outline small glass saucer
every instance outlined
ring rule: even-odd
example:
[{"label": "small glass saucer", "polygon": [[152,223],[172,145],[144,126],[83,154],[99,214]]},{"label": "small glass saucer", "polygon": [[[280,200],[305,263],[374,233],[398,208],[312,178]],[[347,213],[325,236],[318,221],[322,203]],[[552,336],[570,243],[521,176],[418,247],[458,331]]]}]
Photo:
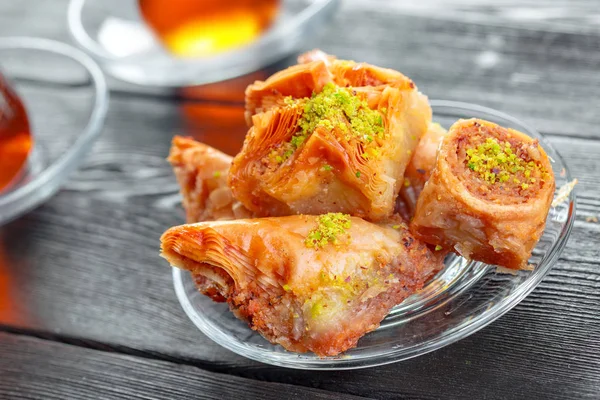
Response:
[{"label": "small glass saucer", "polygon": [[103,73],[95,62],[82,52],[68,45],[48,39],[20,37],[0,38],[0,68],[18,94],[26,109],[34,142],[33,148],[17,181],[0,193],[0,225],[14,219],[39,205],[55,193],[68,176],[81,162],[101,132],[108,105],[108,92]]},{"label": "small glass saucer", "polygon": [[317,31],[324,27],[340,0],[282,0],[281,10],[272,27],[252,43],[242,48],[218,54],[212,57],[189,59],[175,57],[166,52],[143,22],[139,12],[137,0],[105,0],[101,1],[79,0],[71,0],[68,11],[68,24],[73,37],[82,48],[98,61],[107,73],[123,81],[139,85],[159,87],[183,87],[213,83],[240,76],[260,69],[279,60],[292,53]]},{"label": "small glass saucer", "polygon": [[[176,294],[186,314],[203,333],[222,346],[240,355],[262,362],[279,366],[299,369],[338,370],[371,367],[401,361],[431,352],[475,333],[513,308],[538,285],[557,260],[567,241],[573,224],[575,211],[575,196],[572,192],[566,201],[550,209],[543,236],[534,250],[530,263],[534,267],[532,271],[518,271],[513,274],[501,272],[494,266],[478,262],[470,262],[456,255],[449,255],[445,261],[446,267],[427,284],[425,288],[394,308],[382,322],[379,328],[360,339],[357,347],[339,356],[321,358],[311,353],[298,354],[287,351],[280,346],[271,344],[241,321],[235,318],[225,303],[215,303],[209,298],[199,293],[190,274],[173,267],[173,277]],[[447,128],[461,118],[481,118],[521,131],[539,140],[552,162],[557,189],[571,181],[570,173],[560,156],[543,138],[537,131],[509,115],[481,106],[457,102],[432,100],[433,120]]]}]

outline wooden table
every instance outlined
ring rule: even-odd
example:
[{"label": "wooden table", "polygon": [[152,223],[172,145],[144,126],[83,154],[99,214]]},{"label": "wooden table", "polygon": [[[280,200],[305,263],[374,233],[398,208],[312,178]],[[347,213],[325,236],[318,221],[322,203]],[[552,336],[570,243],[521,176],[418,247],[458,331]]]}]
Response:
[{"label": "wooden table", "polygon": [[[455,344],[416,359],[373,369],[338,372],[291,371],[250,361],[220,347],[201,334],[186,317],[174,295],[170,269],[158,256],[158,239],[163,230],[184,220],[176,185],[165,159],[173,133],[192,134],[231,153],[238,149],[244,134],[239,94],[244,82],[183,93],[143,91],[112,80],[113,95],[103,135],[82,167],[58,194],[38,209],[0,229],[0,305],[0,398],[40,399],[89,398],[157,399],[210,398],[406,398],[525,399],[600,398],[600,224],[593,219],[600,215],[600,8],[596,0],[498,0],[492,3],[481,0],[345,1],[334,20],[315,45],[343,58],[352,58],[398,69],[414,79],[429,97],[478,103],[510,113],[538,128],[560,152],[579,181],[577,218],[569,244],[548,277],[519,306],[483,330]],[[66,26],[66,0],[0,1],[0,35],[25,34],[71,42]],[[190,100],[194,97],[226,97],[234,103]]]}]

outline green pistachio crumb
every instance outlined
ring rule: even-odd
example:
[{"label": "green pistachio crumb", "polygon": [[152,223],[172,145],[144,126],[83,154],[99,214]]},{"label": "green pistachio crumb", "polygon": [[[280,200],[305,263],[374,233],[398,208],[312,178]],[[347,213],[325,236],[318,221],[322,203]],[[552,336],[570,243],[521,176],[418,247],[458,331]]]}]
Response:
[{"label": "green pistachio crumb", "polygon": [[329,243],[334,244],[338,244],[340,235],[344,235],[351,225],[351,221],[349,215],[338,213],[329,213],[317,217],[317,227],[309,232],[305,240],[306,247],[313,248],[319,248],[323,247]]},{"label": "green pistachio crumb", "polygon": [[[491,184],[498,182],[504,183],[509,181],[512,175],[521,172],[528,179],[537,166],[533,161],[526,162],[515,154],[509,142],[500,142],[494,138],[487,138],[485,142],[475,147],[466,150],[466,159],[467,167],[471,170],[478,173],[480,178]],[[520,180],[513,177],[512,182],[516,184],[521,184]],[[526,190],[530,185],[523,184],[521,189]]]},{"label": "green pistachio crumb", "polygon": [[299,130],[292,138],[290,142],[294,151],[299,148],[318,126],[331,130],[337,128],[347,135],[347,139],[356,138],[367,143],[373,142],[375,137],[384,139],[385,127],[382,116],[386,114],[368,107],[367,101],[348,88],[339,87],[332,83],[327,83],[320,93],[314,93],[304,104],[303,113],[298,124]]},{"label": "green pistachio crumb", "polygon": [[298,136],[293,136],[290,142],[294,148],[295,149],[296,149],[301,146],[304,141],[305,141],[307,137],[304,135],[300,135]]},{"label": "green pistachio crumb", "polygon": [[310,310],[311,318],[313,318],[313,319],[319,316],[323,312],[324,304],[321,302],[318,302],[314,303]]}]

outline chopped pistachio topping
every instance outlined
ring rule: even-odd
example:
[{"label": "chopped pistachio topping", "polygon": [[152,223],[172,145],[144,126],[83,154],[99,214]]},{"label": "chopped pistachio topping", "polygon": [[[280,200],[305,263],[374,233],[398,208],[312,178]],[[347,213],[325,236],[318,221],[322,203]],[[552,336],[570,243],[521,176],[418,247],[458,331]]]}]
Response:
[{"label": "chopped pistachio topping", "polygon": [[268,156],[269,160],[281,164],[292,155],[295,149],[290,143],[284,143],[277,147],[270,152]]},{"label": "chopped pistachio topping", "polygon": [[[302,116],[299,122],[299,131],[291,138],[292,151],[283,155],[283,160],[287,159],[295,150],[299,148],[316,128],[320,126],[331,130],[338,127],[348,138],[357,138],[367,144],[373,142],[375,137],[384,138],[385,127],[383,121],[382,112],[369,108],[366,100],[353,93],[351,89],[339,87],[332,83],[327,83],[320,93],[313,93],[312,97],[305,102]],[[293,105],[293,100],[287,98],[283,100],[289,105]],[[375,153],[370,156],[377,156]]]},{"label": "chopped pistachio topping", "polygon": [[296,149],[301,146],[304,141],[306,140],[307,136],[305,135],[299,135],[301,136],[296,135],[295,137],[294,135],[290,141],[290,142],[294,149]]},{"label": "chopped pistachio topping", "polygon": [[331,171],[333,169],[331,165],[330,165],[327,164],[322,166],[321,170],[326,171]]},{"label": "chopped pistachio topping", "polygon": [[379,148],[371,147],[369,147],[362,155],[362,157],[366,160],[373,159],[377,159],[379,158],[381,153]]},{"label": "chopped pistachio topping", "polygon": [[305,240],[305,245],[310,248],[319,248],[323,247],[329,243],[336,244],[339,242],[339,237],[345,234],[350,227],[351,223],[349,215],[338,213],[330,213],[319,216],[317,219],[317,227],[309,232]]},{"label": "chopped pistachio topping", "polygon": [[213,177],[217,178],[221,176],[221,171],[216,171],[213,173]]},{"label": "chopped pistachio topping", "polygon": [[361,172],[359,171],[357,171],[355,175],[356,175],[357,178],[360,178],[361,176]]},{"label": "chopped pistachio topping", "polygon": [[[537,166],[533,161],[526,162],[516,154],[514,152],[509,142],[500,143],[496,138],[487,138],[485,142],[474,148],[466,150],[466,161],[468,168],[479,174],[480,178],[491,184],[498,182],[508,182],[512,175],[522,171],[524,177],[529,178]],[[513,177],[512,182],[518,185],[522,183],[519,179]],[[525,183],[521,185],[522,189],[526,189],[530,186]]]},{"label": "chopped pistachio topping", "polygon": [[310,312],[312,318],[315,318],[322,314],[324,306],[323,308],[323,304],[324,305],[323,301],[319,301],[321,302],[315,302],[312,306]]},{"label": "chopped pistachio topping", "polygon": [[291,106],[295,105],[295,102],[292,96],[286,96],[284,99],[284,103],[287,105]]},{"label": "chopped pistachio topping", "polygon": [[353,131],[354,135],[360,136],[368,141],[372,141],[375,136],[383,137],[384,127],[382,116],[378,111],[370,109],[366,101],[358,96],[352,93],[351,89],[339,87],[332,83],[327,83],[320,93],[316,93],[305,103],[303,115],[300,122],[301,134],[306,135],[312,133],[317,126],[324,126],[329,128],[338,127],[344,132],[348,131],[348,121]]},{"label": "chopped pistachio topping", "polygon": [[288,292],[291,291],[291,287],[287,284],[285,284],[281,287],[285,290],[284,291]]},{"label": "chopped pistachio topping", "polygon": [[435,247],[435,251],[439,251],[443,249],[444,248],[440,245],[436,245]]}]

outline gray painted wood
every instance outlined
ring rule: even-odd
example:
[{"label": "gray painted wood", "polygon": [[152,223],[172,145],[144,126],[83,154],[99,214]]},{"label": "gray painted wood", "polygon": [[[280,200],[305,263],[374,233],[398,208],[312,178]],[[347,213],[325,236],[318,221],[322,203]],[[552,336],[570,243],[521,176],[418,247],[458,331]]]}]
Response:
[{"label": "gray painted wood", "polygon": [[517,27],[535,30],[541,30],[555,32],[591,32],[596,33],[600,31],[600,10],[596,2],[592,0],[497,0],[493,2],[478,0],[424,0],[408,2],[389,0],[374,0],[367,2],[359,0],[346,0],[346,4],[354,10],[367,9],[379,9],[387,11],[392,10],[401,14],[438,19],[455,22],[465,22],[484,25]]},{"label": "gray painted wood", "polygon": [[[69,345],[4,333],[0,333],[0,391],[3,399],[64,399],[68,398],[87,399],[211,399],[217,398],[222,399],[332,399],[338,397],[326,391],[284,384],[263,382],[209,372],[194,367],[107,352],[91,350]],[[351,399],[360,399],[354,396],[347,396]]]},{"label": "gray painted wood", "polygon": [[[546,133],[579,180],[577,217],[572,237],[559,262],[539,287],[510,313],[478,333],[451,346],[413,360],[374,369],[349,372],[309,372],[284,370],[249,361],[221,348],[202,335],[185,316],[174,295],[169,268],[157,256],[159,235],[169,226],[183,222],[176,185],[165,159],[173,133],[190,134],[235,154],[245,133],[240,106],[191,102],[160,90],[141,90],[113,81],[114,92],[105,131],[81,169],[73,175],[62,191],[39,209],[0,229],[0,278],[7,277],[9,291],[0,295],[10,299],[11,309],[0,309],[0,329],[43,338],[38,340],[2,336],[0,364],[8,347],[13,361],[45,346],[81,358],[92,374],[99,351],[77,349],[81,347],[129,354],[111,359],[119,368],[150,361],[137,358],[159,359],[201,375],[209,370],[257,380],[280,382],[377,398],[598,398],[600,394],[600,250],[600,225],[591,219],[600,216],[600,79],[600,36],[595,30],[595,1],[573,1],[574,22],[555,24],[550,19],[526,24],[515,20],[492,23],[489,13],[510,13],[516,2],[505,0],[488,7],[472,0],[442,2],[425,0],[415,6],[376,2],[360,3],[353,0],[344,3],[328,33],[321,38],[320,46],[330,52],[395,68],[411,76],[430,97],[475,102],[513,114]],[[40,0],[28,2],[0,1],[0,35],[12,33],[45,36],[70,41],[64,22],[64,1]],[[182,378],[177,396],[191,395],[196,380]],[[30,398],[49,396],[49,386],[28,385]],[[69,382],[69,368],[52,371],[50,382]],[[564,9],[566,1],[544,1],[545,9]],[[144,380],[160,379],[160,369],[148,367]],[[39,359],[29,358],[29,363],[49,363],[49,353],[42,352]],[[0,367],[0,398],[9,391]],[[450,11],[470,14],[461,24]],[[119,382],[114,375],[105,374],[102,383]],[[535,6],[531,1],[522,3],[521,10]],[[156,397],[165,392],[149,392]]]}]

